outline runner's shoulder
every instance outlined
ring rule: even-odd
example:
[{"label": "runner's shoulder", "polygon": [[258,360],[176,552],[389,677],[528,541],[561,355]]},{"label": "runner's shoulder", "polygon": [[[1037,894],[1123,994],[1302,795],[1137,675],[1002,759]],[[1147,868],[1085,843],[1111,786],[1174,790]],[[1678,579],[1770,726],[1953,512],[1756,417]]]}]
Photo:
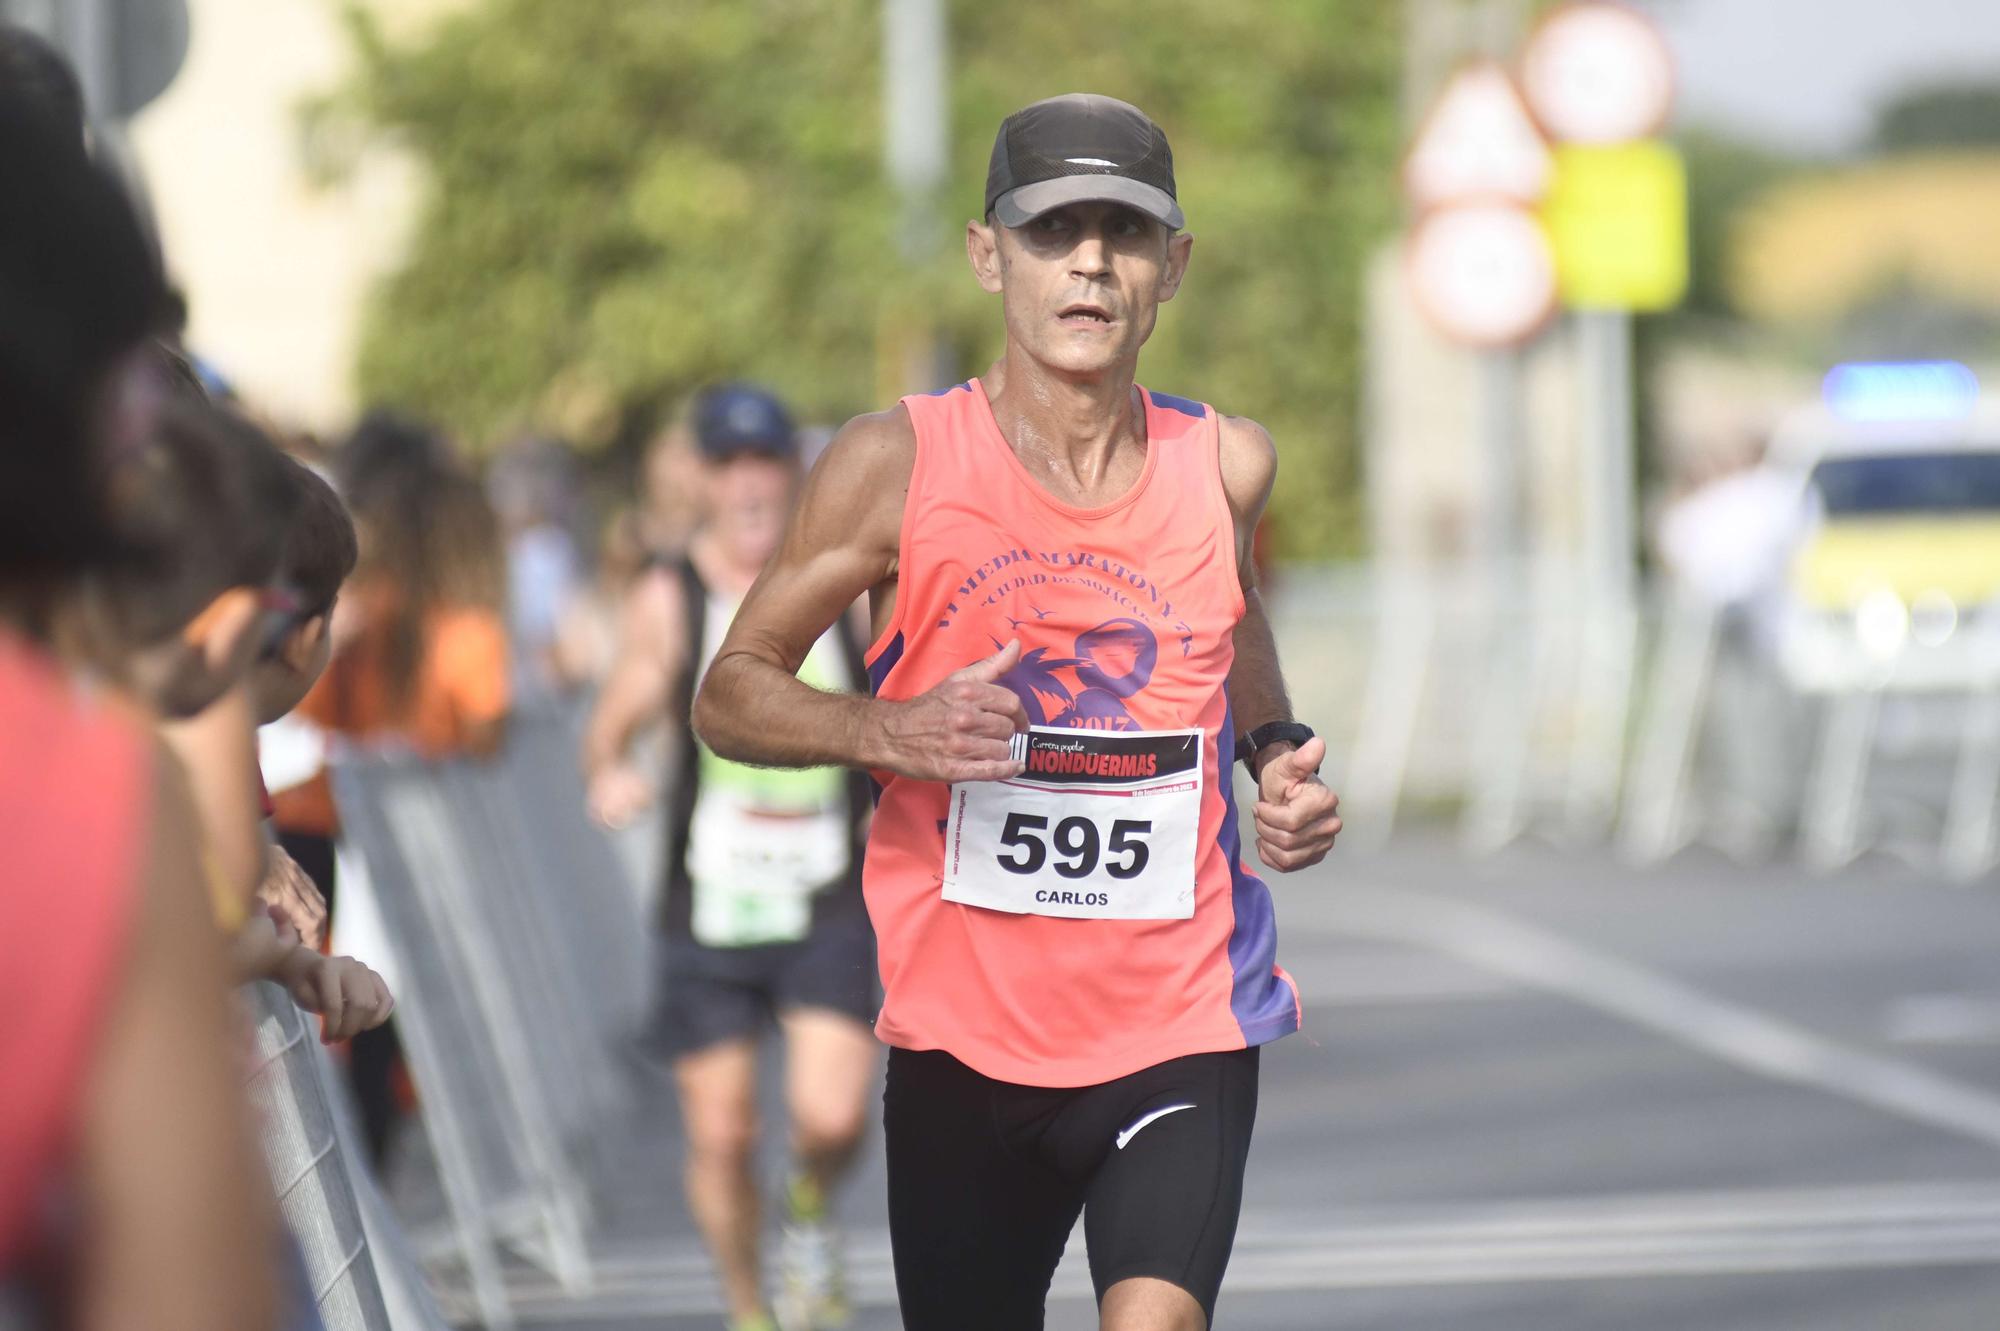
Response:
[{"label": "runner's shoulder", "polygon": [[1271,433],[1258,422],[1248,417],[1218,414],[1220,464],[1225,490],[1233,507],[1239,511],[1260,511],[1271,490],[1277,470],[1277,453]]},{"label": "runner's shoulder", "polygon": [[917,448],[916,431],[908,409],[899,402],[885,410],[854,416],[836,432],[816,467],[815,472],[832,469],[843,482],[861,479],[880,481],[899,476],[905,481],[913,467]]},{"label": "runner's shoulder", "polygon": [[649,564],[627,589],[619,608],[622,641],[628,644],[642,644],[653,650],[667,650],[677,644],[686,621],[685,591],[677,560],[673,562],[656,561]]},{"label": "runner's shoulder", "polygon": [[1217,415],[1221,447],[1226,460],[1233,453],[1246,460],[1268,458],[1275,464],[1275,444],[1269,431],[1259,422],[1246,416],[1229,415],[1218,410]]},{"label": "runner's shoulder", "polygon": [[873,527],[894,548],[915,463],[917,448],[916,432],[907,409],[899,403],[886,410],[855,416],[838,430],[812,469],[804,501],[806,527],[838,545]]}]

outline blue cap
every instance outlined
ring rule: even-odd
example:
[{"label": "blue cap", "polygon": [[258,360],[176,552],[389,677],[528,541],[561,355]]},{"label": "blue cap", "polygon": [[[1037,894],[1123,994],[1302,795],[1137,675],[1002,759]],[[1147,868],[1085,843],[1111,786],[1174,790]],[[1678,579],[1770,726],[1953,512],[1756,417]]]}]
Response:
[{"label": "blue cap", "polygon": [[749,453],[788,459],[797,457],[798,445],[794,423],[782,403],[768,391],[750,384],[731,383],[704,390],[697,399],[694,412],[694,428],[699,449],[706,458],[718,461]]}]

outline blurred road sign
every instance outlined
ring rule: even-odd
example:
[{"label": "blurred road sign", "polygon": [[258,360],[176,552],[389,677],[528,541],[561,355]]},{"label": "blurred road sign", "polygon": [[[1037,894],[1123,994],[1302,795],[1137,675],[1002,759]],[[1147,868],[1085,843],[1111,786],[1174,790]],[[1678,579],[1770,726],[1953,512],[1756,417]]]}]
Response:
[{"label": "blurred road sign", "polygon": [[164,92],[179,72],[188,51],[190,34],[186,0],[99,0],[108,8],[111,22],[111,61],[110,114],[117,119],[128,119]]},{"label": "blurred road sign", "polygon": [[1452,203],[1499,198],[1526,204],[1536,203],[1546,190],[1552,169],[1548,149],[1506,71],[1496,63],[1488,61],[1467,66],[1451,79],[1418,133],[1404,164],[1403,181],[1412,204],[1419,210]]},{"label": "blurred road sign", "polygon": [[0,20],[24,25],[61,46],[75,69],[90,113],[98,122],[127,120],[163,93],[177,75],[188,52],[190,33],[187,0],[0,0]]},{"label": "blurred road sign", "polygon": [[1562,145],[1557,148],[1554,185],[1542,209],[1553,251],[1562,302],[1575,308],[1650,311],[1672,308],[1684,295],[1688,281],[1686,176],[1679,153],[1655,140],[1606,146]]},{"label": "blurred road sign", "polygon": [[1474,347],[1493,349],[1517,344],[1537,331],[1554,310],[1556,294],[1555,264],[1547,240],[1533,215],[1509,202],[1455,204],[1434,210],[1417,223],[1408,240],[1406,266],[1414,298],[1427,319],[1446,337]]},{"label": "blurred road sign", "polygon": [[1522,58],[1522,85],[1535,115],[1553,138],[1572,143],[1611,144],[1648,137],[1664,126],[1673,98],[1672,55],[1660,30],[1650,17],[1624,4],[1598,0],[1583,0],[1557,8],[1531,33]]}]

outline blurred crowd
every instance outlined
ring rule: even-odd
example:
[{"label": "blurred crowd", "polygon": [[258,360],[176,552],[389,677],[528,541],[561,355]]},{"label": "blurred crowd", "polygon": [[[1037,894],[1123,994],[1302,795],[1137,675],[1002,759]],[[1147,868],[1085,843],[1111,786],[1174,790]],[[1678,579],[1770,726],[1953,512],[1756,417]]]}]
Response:
[{"label": "blurred crowd", "polygon": [[247,1025],[232,993],[256,981],[279,984],[340,1048],[378,1161],[410,1096],[398,1073],[390,988],[373,967],[334,948],[339,906],[328,754],[342,742],[401,747],[427,757],[493,754],[515,708],[571,691],[607,668],[617,602],[627,584],[686,542],[694,451],[685,431],[666,430],[644,456],[636,504],[609,524],[601,559],[590,548],[583,478],[561,443],[525,438],[480,477],[442,432],[390,412],[373,412],[332,445],[276,427],[180,343],[185,310],[164,275],[171,268],[117,176],[94,156],[75,78],[58,53],[29,32],[0,25],[0,422],[0,994],[0,1325],[179,1328],[311,1327],[320,1324],[261,1163],[244,1085]]}]

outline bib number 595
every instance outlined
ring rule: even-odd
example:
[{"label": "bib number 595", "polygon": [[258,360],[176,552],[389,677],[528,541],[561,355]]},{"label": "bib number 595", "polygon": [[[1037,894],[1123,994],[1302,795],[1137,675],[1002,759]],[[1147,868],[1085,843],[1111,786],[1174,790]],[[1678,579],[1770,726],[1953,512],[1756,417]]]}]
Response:
[{"label": "bib number 595", "polygon": [[1152,820],[1120,819],[1112,822],[1108,837],[1101,837],[1097,823],[1084,816],[1069,816],[1056,823],[1048,841],[1049,820],[1046,816],[1015,812],[1008,812],[999,842],[1015,853],[996,855],[997,864],[1011,873],[1026,875],[1038,872],[1048,863],[1053,845],[1055,873],[1067,879],[1083,879],[1096,871],[1102,858],[1105,872],[1117,880],[1133,879],[1143,872],[1151,854],[1144,838],[1152,832]]}]

